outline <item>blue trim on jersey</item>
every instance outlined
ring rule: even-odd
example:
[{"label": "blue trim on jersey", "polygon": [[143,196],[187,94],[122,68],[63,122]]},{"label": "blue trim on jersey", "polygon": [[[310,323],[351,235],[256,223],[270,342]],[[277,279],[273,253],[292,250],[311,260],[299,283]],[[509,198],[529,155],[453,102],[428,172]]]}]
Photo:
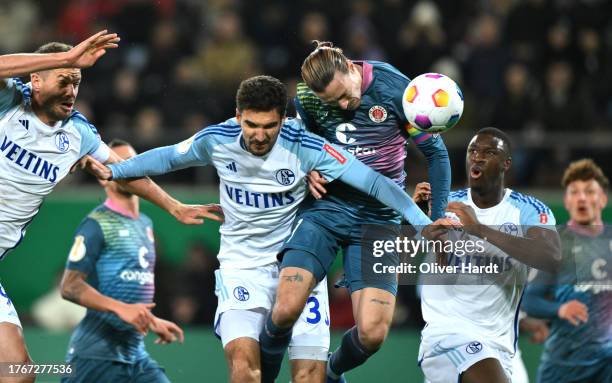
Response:
[{"label": "blue trim on jersey", "polygon": [[317,145],[323,145],[323,140],[316,139],[316,138],[305,135],[302,133],[295,133],[290,130],[289,130],[281,132],[283,133],[295,139],[296,139],[300,140],[304,142],[308,142]]},{"label": "blue trim on jersey", "polygon": [[550,209],[540,201],[534,197],[525,195],[516,191],[512,191],[509,197],[517,201],[532,205],[536,210],[540,214],[544,213],[549,214],[551,213]]},{"label": "blue trim on jersey", "polygon": [[86,117],[79,112],[75,110],[72,113],[67,119],[62,122],[62,126],[63,126],[73,118],[77,119],[86,124],[95,135],[99,135],[97,130],[94,125],[89,122]]},{"label": "blue trim on jersey", "polygon": [[454,198],[462,198],[468,195],[468,191],[467,187],[466,189],[456,190],[458,191],[452,191],[449,193],[449,197]]},{"label": "blue trim on jersey", "polygon": [[214,135],[229,137],[236,137],[240,135],[240,130],[233,132],[222,131],[216,130],[211,130],[213,131],[208,131],[203,133],[198,136],[195,137],[194,141],[196,141],[202,138],[207,136]]},{"label": "blue trim on jersey", "polygon": [[195,136],[195,141],[205,133],[214,132],[229,133],[233,133],[237,131],[239,132],[241,129],[239,125],[218,124],[216,125],[211,125],[204,128],[198,132]]},{"label": "blue trim on jersey", "polygon": [[516,353],[517,349],[519,330],[519,318],[518,320],[521,305],[525,291],[525,288],[523,288],[516,311],[514,321],[514,343],[513,341],[514,349],[514,353]]},{"label": "blue trim on jersey", "polygon": [[317,144],[314,144],[288,136],[283,132],[281,130],[280,136],[288,141],[296,143],[301,143],[301,146],[307,148],[319,151],[323,150],[322,149],[322,145],[320,146],[314,146]]},{"label": "blue trim on jersey", "polygon": [[21,94],[22,94],[23,100],[25,103],[30,104],[31,102],[31,89],[27,86],[24,85],[20,78],[14,77],[16,78],[12,78],[13,81]]}]

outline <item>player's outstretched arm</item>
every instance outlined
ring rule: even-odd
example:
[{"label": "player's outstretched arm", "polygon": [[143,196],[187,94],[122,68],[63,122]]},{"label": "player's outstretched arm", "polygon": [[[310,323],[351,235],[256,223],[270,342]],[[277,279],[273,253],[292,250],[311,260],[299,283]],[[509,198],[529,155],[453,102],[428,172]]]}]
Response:
[{"label": "player's outstretched arm", "polygon": [[486,225],[480,224],[472,207],[460,202],[450,202],[446,210],[457,215],[464,226],[465,231],[477,237],[486,239],[486,241],[494,245],[513,258],[523,263],[537,269],[552,272],[556,272],[561,263],[561,242],[558,234],[554,228],[548,229],[542,227],[534,226],[528,228],[526,233],[523,237],[505,233],[497,229]]},{"label": "player's outstretched arm", "polygon": [[432,223],[431,219],[418,207],[410,196],[390,179],[373,170],[366,165],[357,160],[352,160],[345,172],[339,176],[339,180],[375,198],[384,204],[392,208],[403,216],[410,224],[417,226],[425,226]]},{"label": "player's outstretched arm", "polygon": [[61,282],[61,294],[63,298],[90,309],[105,312],[112,312],[128,323],[135,327],[140,332],[145,334],[154,320],[154,317],[150,310],[156,305],[153,303],[144,303],[128,304],[109,297],[102,294],[86,282],[87,275],[83,272],[75,270],[66,269]]},{"label": "player's outstretched arm", "polygon": [[107,162],[110,166],[104,165],[90,156],[86,156],[80,163],[81,167],[86,169],[100,179],[105,180],[114,180],[122,183],[127,190],[153,203],[172,214],[180,222],[186,224],[202,224],[206,218],[223,223],[223,212],[220,206],[215,204],[203,205],[192,205],[184,204],[174,198],[167,193],[158,185],[149,178],[141,178],[150,175],[157,175],[199,164],[198,160],[193,158],[187,153],[177,153],[173,145],[150,150],[128,160],[124,161],[112,151]]},{"label": "player's outstretched arm", "polygon": [[444,217],[444,210],[448,201],[448,195],[450,191],[451,179],[451,170],[448,152],[444,143],[440,136],[436,135],[416,144],[417,146],[424,155],[427,161],[428,167],[428,175],[431,185],[431,216],[433,220]]},{"label": "player's outstretched arm", "polygon": [[67,52],[39,54],[34,53],[12,54],[0,56],[0,78],[20,77],[34,72],[60,68],[86,68],[94,65],[97,60],[105,54],[107,49],[112,49],[118,47],[118,43],[120,39],[116,33],[107,33],[106,29],[91,36]]}]

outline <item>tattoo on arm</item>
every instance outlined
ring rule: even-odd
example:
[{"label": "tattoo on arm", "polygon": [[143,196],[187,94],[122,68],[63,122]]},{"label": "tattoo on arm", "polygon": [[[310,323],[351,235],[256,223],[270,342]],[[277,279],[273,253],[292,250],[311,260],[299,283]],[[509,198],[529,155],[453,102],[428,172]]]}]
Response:
[{"label": "tattoo on arm", "polygon": [[294,275],[284,276],[284,279],[289,282],[303,282],[304,279],[302,275],[296,272],[296,274]]},{"label": "tattoo on arm", "polygon": [[87,276],[85,273],[79,271],[73,270],[66,270],[63,277],[61,289],[62,297],[68,300],[78,304],[80,303],[80,297],[83,292],[86,288],[87,284],[85,280]]},{"label": "tattoo on arm", "polygon": [[374,298],[375,299],[371,299],[372,304],[373,303],[376,303],[382,305],[390,305],[390,302],[381,300]]}]

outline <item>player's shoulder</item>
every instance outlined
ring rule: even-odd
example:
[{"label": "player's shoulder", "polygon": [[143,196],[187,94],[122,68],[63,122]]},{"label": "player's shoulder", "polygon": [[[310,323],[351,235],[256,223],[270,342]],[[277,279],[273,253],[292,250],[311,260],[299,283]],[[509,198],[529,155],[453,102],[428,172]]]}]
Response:
[{"label": "player's shoulder", "polygon": [[385,62],[369,60],[367,63],[371,64],[373,69],[374,75],[374,79],[379,83],[392,87],[397,87],[398,82],[402,84],[407,84],[410,80],[407,76],[402,73],[399,69],[390,64]]},{"label": "player's shoulder", "polygon": [[282,145],[286,147],[301,147],[316,150],[321,150],[325,142],[323,138],[313,133],[306,130],[304,122],[302,120],[294,118],[286,118],[281,127],[279,134],[279,139]]},{"label": "player's shoulder", "polygon": [[232,141],[240,134],[241,130],[240,126],[236,119],[237,118],[231,118],[221,123],[207,126],[206,126],[193,136],[194,141],[198,141],[204,139],[208,142],[213,143],[222,143]]},{"label": "player's shoulder", "polygon": [[310,114],[314,113],[318,110],[320,110],[323,105],[322,101],[318,98],[314,92],[303,82],[299,82],[296,87],[296,98],[304,111]]},{"label": "player's shoulder", "polygon": [[15,101],[17,103],[21,102],[27,104],[31,103],[32,92],[30,83],[23,83],[20,78],[13,78],[5,79],[6,87],[5,89],[14,89],[17,97]]},{"label": "player's shoulder", "polygon": [[72,124],[75,128],[81,135],[89,133],[94,133],[92,134],[98,135],[97,129],[95,127],[83,114],[76,110],[75,110],[62,122],[62,127]]},{"label": "player's shoulder", "polygon": [[448,201],[451,202],[457,202],[466,201],[468,198],[468,188],[464,188],[464,189],[455,190],[450,192],[448,197]]},{"label": "player's shoulder", "polygon": [[536,213],[541,214],[551,214],[552,212],[550,208],[544,203],[535,197],[527,194],[524,194],[514,190],[510,190],[509,199],[510,203],[516,206],[522,210],[535,210]]}]

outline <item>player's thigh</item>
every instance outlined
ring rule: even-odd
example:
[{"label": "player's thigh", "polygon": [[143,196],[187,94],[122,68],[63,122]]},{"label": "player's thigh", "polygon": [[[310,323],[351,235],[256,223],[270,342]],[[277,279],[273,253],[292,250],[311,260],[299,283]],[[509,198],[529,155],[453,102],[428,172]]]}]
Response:
[{"label": "player's thigh", "polygon": [[279,325],[288,324],[284,322],[294,322],[303,310],[312,291],[316,284],[316,278],[310,271],[297,267],[284,267],[279,274],[279,279],[275,302],[272,315],[272,320]]},{"label": "player's thigh", "polygon": [[62,378],[61,383],[88,383],[92,382],[107,383],[114,383],[128,381],[132,380],[130,370],[132,366],[128,364],[112,361],[74,357],[69,362],[72,366],[74,373],[69,377]]},{"label": "player's thigh", "polygon": [[396,298],[393,294],[388,291],[382,289],[369,287],[360,290],[350,295],[353,302],[355,316],[355,320],[360,338],[365,345],[369,344],[374,347],[379,346],[384,340],[388,334],[393,317]]},{"label": "player's thigh", "polygon": [[508,379],[500,362],[500,361],[494,358],[486,358],[477,362],[461,374],[461,383],[511,383]]},{"label": "player's thigh", "polygon": [[11,362],[22,363],[29,362],[30,360],[25,343],[21,327],[13,323],[5,322],[0,322],[0,362]]},{"label": "player's thigh", "polygon": [[306,359],[295,359],[291,361],[291,369],[292,383],[321,383],[325,382],[326,374],[326,361]]},{"label": "player's thigh", "polygon": [[144,358],[136,363],[133,367],[132,383],[171,383],[167,376],[164,368],[159,365],[156,361],[150,358]]}]

